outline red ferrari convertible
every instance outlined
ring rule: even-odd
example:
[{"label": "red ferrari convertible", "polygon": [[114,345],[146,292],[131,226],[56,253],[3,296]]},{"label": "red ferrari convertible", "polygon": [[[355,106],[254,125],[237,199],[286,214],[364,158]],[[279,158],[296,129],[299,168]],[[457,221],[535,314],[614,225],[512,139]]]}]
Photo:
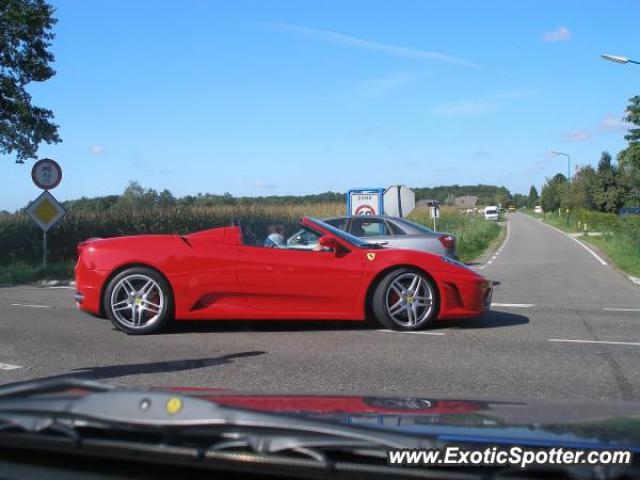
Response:
[{"label": "red ferrari convertible", "polygon": [[384,327],[399,330],[423,329],[440,319],[476,317],[490,308],[492,290],[491,282],[455,260],[418,251],[391,249],[371,244],[313,218],[302,218],[298,232],[286,240],[260,242],[250,228],[240,225],[216,228],[186,235],[146,235],[88,240],[77,245],[79,258],[75,269],[77,305],[83,310],[109,318],[117,328],[131,334],[143,334],[157,331],[173,320],[216,319],[245,319],[364,320],[373,315]]}]

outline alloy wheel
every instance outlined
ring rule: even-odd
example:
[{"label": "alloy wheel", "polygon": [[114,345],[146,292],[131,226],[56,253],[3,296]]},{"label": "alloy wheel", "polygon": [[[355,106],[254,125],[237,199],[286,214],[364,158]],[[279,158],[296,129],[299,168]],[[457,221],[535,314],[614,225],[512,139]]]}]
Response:
[{"label": "alloy wheel", "polygon": [[389,285],[385,297],[385,303],[386,309],[389,315],[394,322],[403,327],[415,327],[427,319],[434,308],[434,294],[430,282],[419,273],[411,272],[400,274]]}]

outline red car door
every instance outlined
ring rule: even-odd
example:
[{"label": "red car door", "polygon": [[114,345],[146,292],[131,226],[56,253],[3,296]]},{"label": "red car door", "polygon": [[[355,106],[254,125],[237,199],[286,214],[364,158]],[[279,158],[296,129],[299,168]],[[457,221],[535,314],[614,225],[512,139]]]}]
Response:
[{"label": "red car door", "polygon": [[322,314],[334,313],[346,315],[354,311],[356,298],[360,289],[363,270],[363,255],[356,250],[337,256],[334,252],[305,249],[294,249],[247,246],[237,246],[236,265],[238,278],[241,290],[251,304],[260,309],[287,312],[306,312]]}]

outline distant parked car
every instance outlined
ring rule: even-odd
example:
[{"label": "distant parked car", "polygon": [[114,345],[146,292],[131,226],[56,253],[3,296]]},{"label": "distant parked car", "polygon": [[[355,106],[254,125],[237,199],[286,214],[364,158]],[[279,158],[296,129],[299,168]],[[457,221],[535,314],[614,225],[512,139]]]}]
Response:
[{"label": "distant parked car", "polygon": [[498,221],[499,217],[499,213],[498,208],[497,206],[486,206],[484,210],[484,218],[487,220]]},{"label": "distant parked car", "polygon": [[399,217],[362,215],[349,217],[336,217],[322,220],[326,223],[365,240],[370,243],[375,243],[390,248],[408,249],[424,251],[456,259],[456,238],[450,234],[434,231],[424,226]]},{"label": "distant parked car", "polygon": [[537,205],[538,206],[534,206],[534,213],[538,214],[542,214],[543,212],[543,210],[541,206]]},{"label": "distant parked car", "polygon": [[624,207],[619,210],[618,214],[621,216],[636,215],[640,215],[640,207]]},{"label": "distant parked car", "polygon": [[516,207],[514,205],[510,205],[508,208],[508,212],[510,213],[514,213],[516,211]]}]

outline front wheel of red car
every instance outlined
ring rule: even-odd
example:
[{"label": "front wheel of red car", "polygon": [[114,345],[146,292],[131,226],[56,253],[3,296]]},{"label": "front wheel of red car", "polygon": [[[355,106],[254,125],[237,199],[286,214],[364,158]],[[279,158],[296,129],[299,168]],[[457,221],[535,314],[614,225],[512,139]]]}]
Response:
[{"label": "front wheel of red car", "polygon": [[112,278],[105,290],[103,305],[105,312],[116,328],[130,334],[145,334],[154,333],[162,329],[170,322],[173,309],[173,299],[170,287],[167,282],[159,273],[152,269],[143,267],[132,267],[119,273]]},{"label": "front wheel of red car", "polygon": [[376,287],[372,299],[372,309],[379,322],[389,329],[409,331],[425,328],[433,323],[438,315],[439,305],[439,298],[437,288],[433,280],[421,271],[408,268],[400,268],[387,274]]}]

